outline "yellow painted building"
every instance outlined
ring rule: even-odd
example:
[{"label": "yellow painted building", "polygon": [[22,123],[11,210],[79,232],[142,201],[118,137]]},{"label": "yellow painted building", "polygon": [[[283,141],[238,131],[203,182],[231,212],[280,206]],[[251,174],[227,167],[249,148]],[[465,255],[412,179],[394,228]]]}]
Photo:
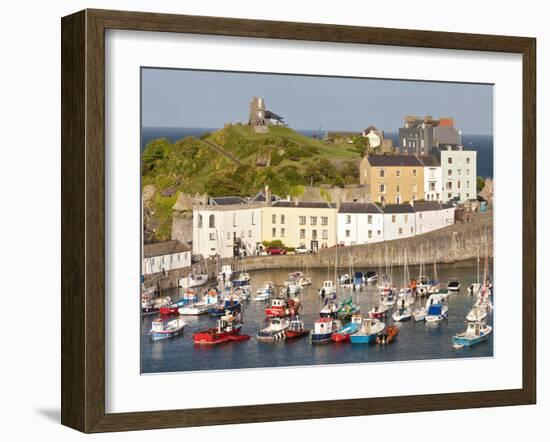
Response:
[{"label": "yellow painted building", "polygon": [[337,239],[337,208],[335,203],[315,202],[279,201],[262,208],[262,240],[267,241],[281,240],[286,247],[294,247],[304,246],[312,251],[328,247],[335,246]]},{"label": "yellow painted building", "polygon": [[420,159],[415,155],[370,155],[363,158],[360,164],[360,183],[366,186],[371,202],[377,202],[391,204],[399,204],[424,199],[424,165]]}]

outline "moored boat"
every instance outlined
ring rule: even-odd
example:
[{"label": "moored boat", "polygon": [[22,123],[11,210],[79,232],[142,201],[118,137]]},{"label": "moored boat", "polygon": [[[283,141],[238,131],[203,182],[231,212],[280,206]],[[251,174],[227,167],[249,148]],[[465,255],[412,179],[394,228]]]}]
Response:
[{"label": "moored boat", "polygon": [[234,294],[226,294],[223,299],[210,307],[208,311],[210,315],[215,316],[220,316],[224,315],[227,311],[231,312],[240,311],[241,309],[241,303],[239,297]]},{"label": "moored boat", "polygon": [[370,318],[379,319],[384,318],[386,315],[388,310],[387,306],[383,305],[377,305],[379,306],[374,306],[368,313],[368,314]]},{"label": "moored boat", "polygon": [[448,317],[448,308],[446,304],[442,303],[435,303],[429,306],[424,320],[428,323],[436,323],[442,321]]},{"label": "moored boat", "polygon": [[362,324],[363,320],[363,316],[360,314],[356,314],[351,317],[351,322],[347,324],[332,334],[331,339],[335,342],[350,342],[350,336],[357,332],[360,328]]},{"label": "moored boat", "polygon": [[315,321],[313,329],[310,334],[311,343],[316,344],[327,343],[332,341],[331,337],[333,333],[337,331],[341,327],[341,323],[339,320],[328,317],[324,318],[321,318]]},{"label": "moored boat", "polygon": [[389,344],[393,342],[397,337],[399,333],[399,328],[395,326],[388,326],[387,328],[376,337],[376,343],[383,345]]},{"label": "moored boat", "polygon": [[320,317],[323,318],[334,318],[334,319],[338,318],[339,314],[338,315],[339,307],[335,300],[326,300],[324,306],[321,308],[320,313]]},{"label": "moored boat", "polygon": [[376,338],[385,328],[385,324],[377,319],[369,318],[365,318],[362,322],[360,329],[355,333],[350,336],[350,342],[353,344],[367,344],[375,342]]},{"label": "moored boat", "polygon": [[305,328],[303,320],[298,316],[296,316],[291,319],[289,326],[285,330],[285,335],[286,339],[289,339],[301,337],[307,335],[310,331]]},{"label": "moored boat", "polygon": [[285,317],[272,317],[268,319],[269,322],[267,326],[263,328],[258,332],[256,337],[258,341],[267,342],[272,342],[285,339],[285,330],[289,328],[290,323],[289,319]]},{"label": "moored boat", "polygon": [[492,331],[492,327],[488,325],[483,321],[476,321],[474,322],[468,322],[466,331],[459,333],[455,334],[452,341],[453,343],[453,347],[460,348],[467,346],[472,346],[480,343],[486,340]]},{"label": "moored boat", "polygon": [[331,299],[335,299],[337,293],[336,288],[332,280],[325,280],[322,286],[319,290],[319,295],[324,299],[326,298]]},{"label": "moored boat", "polygon": [[230,341],[241,341],[250,339],[250,336],[246,335],[241,335],[242,323],[240,313],[228,311],[218,319],[217,326],[209,329],[197,332],[193,334],[193,340],[194,344],[207,345],[212,345]]},{"label": "moored boat", "polygon": [[301,301],[297,298],[283,298],[279,297],[271,300],[271,304],[265,311],[266,316],[271,317],[281,317],[298,315],[301,308]]},{"label": "moored boat", "polygon": [[452,292],[456,292],[460,290],[460,283],[458,279],[459,278],[451,278],[447,284],[447,289]]},{"label": "moored boat", "polygon": [[256,290],[256,295],[253,300],[260,301],[264,301],[270,298],[271,296],[274,292],[274,286],[273,282],[269,281],[265,281],[263,285]]},{"label": "moored boat", "polygon": [[209,309],[219,302],[219,293],[216,287],[212,287],[205,292],[201,300],[203,301],[185,305],[179,308],[177,312],[181,315],[199,315],[207,313]]},{"label": "moored boat", "polygon": [[152,322],[152,326],[150,331],[150,335],[152,340],[159,340],[171,338],[178,336],[182,334],[187,324],[183,319],[178,318],[169,321],[165,321],[161,319],[156,320]]},{"label": "moored boat", "polygon": [[365,278],[363,272],[359,271],[354,272],[353,284],[355,289],[360,291],[363,287],[365,283]]},{"label": "moored boat", "polygon": [[367,271],[365,275],[365,282],[368,283],[373,283],[377,281],[378,279],[378,274],[374,271]]},{"label": "moored boat", "polygon": [[191,273],[187,277],[183,277],[179,279],[179,287],[186,289],[191,288],[198,287],[204,285],[208,282],[208,275],[200,273],[198,274]]}]

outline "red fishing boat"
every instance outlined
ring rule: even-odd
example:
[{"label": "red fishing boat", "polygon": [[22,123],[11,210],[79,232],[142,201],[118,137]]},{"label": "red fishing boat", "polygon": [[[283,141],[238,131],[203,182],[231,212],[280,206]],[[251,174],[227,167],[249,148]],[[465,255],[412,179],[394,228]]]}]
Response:
[{"label": "red fishing boat", "polygon": [[163,307],[160,308],[160,314],[163,315],[170,315],[179,314],[178,309],[181,308],[177,305],[173,304],[172,305]]},{"label": "red fishing boat", "polygon": [[193,334],[193,340],[194,344],[209,345],[217,344],[230,341],[242,341],[250,339],[250,336],[240,334],[242,326],[241,318],[239,312],[229,312],[229,311],[218,320],[217,326],[206,330],[197,332]]},{"label": "red fishing boat", "polygon": [[286,299],[282,298],[276,298],[271,300],[271,305],[265,311],[266,316],[271,317],[280,317],[293,316],[298,315],[301,307],[300,299],[296,298],[290,298]]},{"label": "red fishing boat", "polygon": [[292,319],[288,328],[284,331],[286,339],[297,338],[309,334],[309,330],[305,329],[304,324],[300,317],[298,315]]}]

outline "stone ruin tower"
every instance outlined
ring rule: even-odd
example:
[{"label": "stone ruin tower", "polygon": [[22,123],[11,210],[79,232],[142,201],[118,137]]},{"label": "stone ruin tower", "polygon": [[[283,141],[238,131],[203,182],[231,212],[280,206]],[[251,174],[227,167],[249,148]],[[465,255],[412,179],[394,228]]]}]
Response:
[{"label": "stone ruin tower", "polygon": [[254,97],[250,103],[249,121],[249,125],[254,127],[255,132],[264,133],[268,131],[266,124],[265,115],[265,103],[262,97]]}]

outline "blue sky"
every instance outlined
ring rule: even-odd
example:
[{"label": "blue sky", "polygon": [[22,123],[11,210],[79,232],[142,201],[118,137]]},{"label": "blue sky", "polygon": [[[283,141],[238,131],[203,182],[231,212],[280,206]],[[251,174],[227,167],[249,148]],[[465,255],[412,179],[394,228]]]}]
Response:
[{"label": "blue sky", "polygon": [[287,75],[143,68],[142,73],[142,124],[146,127],[200,127],[217,128],[228,122],[247,121],[249,104],[253,96],[263,97],[268,109],[284,117],[286,122],[294,129],[359,131],[371,125],[388,132],[396,132],[403,122],[404,115],[431,115],[436,118],[443,116],[454,117],[456,126],[465,134],[493,134],[493,85],[331,77],[320,77]]}]

